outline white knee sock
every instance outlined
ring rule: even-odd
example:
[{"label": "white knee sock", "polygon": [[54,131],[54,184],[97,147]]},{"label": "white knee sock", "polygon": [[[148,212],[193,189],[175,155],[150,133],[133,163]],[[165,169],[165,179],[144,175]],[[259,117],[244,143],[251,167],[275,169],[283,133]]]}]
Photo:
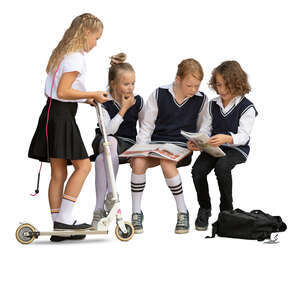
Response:
[{"label": "white knee sock", "polygon": [[[116,138],[110,136],[109,135],[108,140],[110,144],[110,150],[113,168],[115,178],[115,180],[117,175],[119,166],[119,159],[117,151],[118,142],[117,142]],[[105,156],[104,156],[106,172],[106,181],[107,179],[108,192],[112,193],[112,188],[111,184],[107,167],[107,161]]]},{"label": "white knee sock", "polygon": [[139,175],[132,173],[131,178],[131,184],[132,204],[132,212],[135,213],[140,213],[141,211],[141,201],[146,182],[146,175],[144,174]]},{"label": "white knee sock", "polygon": [[106,168],[105,169],[104,153],[100,153],[97,157],[95,161],[95,178],[96,198],[96,203],[95,210],[101,209],[104,210],[104,202],[107,189]]},{"label": "white knee sock", "polygon": [[56,219],[57,222],[59,222],[71,225],[75,222],[74,221],[72,214],[73,209],[75,204],[77,200],[77,198],[64,194],[62,198],[62,201],[60,211]]},{"label": "white knee sock", "polygon": [[177,207],[178,212],[187,212],[187,208],[185,204],[182,186],[182,182],[179,173],[174,177],[172,178],[165,178],[166,182],[172,193],[175,199]]},{"label": "white knee sock", "polygon": [[51,209],[51,217],[53,222],[55,222],[57,218],[60,211],[60,208],[55,208]]}]

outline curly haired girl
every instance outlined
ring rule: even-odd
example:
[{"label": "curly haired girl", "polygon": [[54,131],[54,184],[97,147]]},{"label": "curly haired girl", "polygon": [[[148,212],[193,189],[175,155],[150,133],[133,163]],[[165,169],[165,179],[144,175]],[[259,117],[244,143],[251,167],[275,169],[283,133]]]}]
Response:
[{"label": "curly haired girl", "polygon": [[[232,187],[232,181],[231,170],[238,164],[245,162],[249,153],[250,149],[249,143],[251,130],[252,130],[257,112],[253,104],[244,96],[251,91],[247,75],[243,70],[238,62],[234,61],[225,61],[213,70],[209,84],[211,88],[215,90],[219,96],[211,100],[207,106],[204,115],[200,131],[206,133],[210,138],[208,142],[213,146],[220,146],[222,150],[227,154],[223,157],[217,158],[203,152],[200,154],[192,168],[192,174],[200,208],[199,209],[195,224],[197,230],[206,230],[208,226],[208,220],[211,215],[211,204],[207,180],[207,176],[214,168],[217,179],[221,197],[220,200],[220,210],[233,210]],[[194,151],[201,150],[189,140],[188,148]]]}]

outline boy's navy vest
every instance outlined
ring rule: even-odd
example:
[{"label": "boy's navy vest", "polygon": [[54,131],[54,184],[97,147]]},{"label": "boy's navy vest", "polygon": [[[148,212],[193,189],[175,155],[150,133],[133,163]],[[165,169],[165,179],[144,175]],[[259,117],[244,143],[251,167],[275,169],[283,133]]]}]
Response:
[{"label": "boy's navy vest", "polygon": [[[230,131],[235,134],[238,132],[239,122],[240,118],[246,111],[252,107],[254,108],[256,116],[258,114],[252,102],[245,97],[243,97],[241,101],[225,114],[223,112],[220,106],[213,100],[209,102],[209,110],[212,117],[212,132],[211,136],[218,134],[223,134],[230,135]],[[250,149],[249,144],[250,138],[249,138],[248,142],[244,145],[234,147],[230,147],[240,151],[247,159]]]},{"label": "boy's navy vest", "polygon": [[[143,98],[138,95],[135,96],[136,103],[131,107],[127,110],[123,118],[124,120],[120,125],[118,130],[117,131],[114,135],[120,137],[136,141],[136,137],[137,133],[136,125],[138,120],[138,114],[141,110],[143,106]],[[107,111],[111,119],[115,117],[119,112],[121,107],[120,106],[116,101],[112,100],[111,100],[102,104]],[[96,133],[100,133],[99,127]]]},{"label": "boy's navy vest", "polygon": [[156,92],[156,96],[158,109],[158,113],[157,118],[155,124],[155,128],[150,141],[159,142],[173,142],[184,145],[188,140],[179,133],[182,130],[189,132],[196,132],[197,121],[199,113],[203,108],[205,101],[206,97],[204,93],[198,92],[193,96],[185,100],[182,104],[178,104],[171,94],[168,89],[159,87]]}]

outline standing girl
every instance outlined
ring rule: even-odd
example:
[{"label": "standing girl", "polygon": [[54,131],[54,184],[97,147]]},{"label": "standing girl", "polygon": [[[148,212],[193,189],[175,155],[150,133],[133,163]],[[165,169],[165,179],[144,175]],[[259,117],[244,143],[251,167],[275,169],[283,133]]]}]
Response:
[{"label": "standing girl", "polygon": [[[137,143],[145,144],[150,143],[172,143],[186,148],[186,140],[180,133],[181,130],[192,132],[197,131],[197,126],[201,121],[203,108],[207,100],[205,94],[198,91],[201,82],[203,78],[203,71],[199,62],[193,59],[186,59],[179,64],[175,82],[169,85],[160,87],[151,94],[146,104],[144,117],[141,123],[141,127],[137,137]],[[178,212],[175,233],[185,233],[189,231],[189,214],[184,199],[181,179],[177,169],[178,167],[188,165],[191,161],[191,155],[186,157],[178,163],[169,160],[153,158],[144,158],[140,157],[134,158],[133,163],[131,180],[132,200],[132,223],[135,229],[135,233],[143,233],[143,214],[141,210],[141,201],[146,182],[146,177],[145,173],[147,169],[160,165],[166,182],[172,193],[176,202]]]},{"label": "standing girl", "polygon": [[[232,187],[232,181],[231,170],[238,164],[245,162],[250,150],[249,144],[250,138],[250,134],[252,130],[257,112],[253,104],[244,95],[251,91],[247,75],[243,70],[238,62],[234,61],[226,61],[213,70],[209,84],[220,96],[210,101],[205,112],[202,125],[199,131],[206,133],[210,138],[208,143],[214,146],[220,146],[227,155],[218,159],[204,152],[200,154],[192,168],[192,174],[200,208],[199,207],[197,218],[195,224],[197,230],[206,230],[208,226],[208,220],[211,215],[211,204],[208,187],[207,176],[214,168],[217,179],[221,196],[220,201],[220,210],[233,210]],[[191,150],[201,150],[189,141],[187,146]]]},{"label": "standing girl", "polygon": [[[126,150],[130,147],[135,144],[137,132],[136,126],[138,120],[140,120],[143,114],[143,99],[138,95],[133,94],[135,83],[135,71],[129,63],[116,63],[125,59],[126,55],[120,54],[112,57],[112,65],[109,70],[108,78],[109,94],[109,101],[103,104],[103,111],[104,121],[108,137],[115,178],[117,174],[119,165],[119,159],[118,155]],[[93,148],[96,156],[95,165],[96,204],[92,221],[92,225],[95,229],[101,218],[105,217],[112,207],[114,203],[111,202],[113,196],[107,166],[106,157],[104,153],[103,140],[99,127],[96,130],[96,136],[93,142]],[[127,163],[127,159],[120,158],[120,163]]]},{"label": "standing girl", "polygon": [[[28,156],[44,162],[50,162],[51,170],[51,177],[48,194],[52,217],[54,224],[54,230],[75,229],[86,229],[91,227],[87,224],[75,224],[72,214],[73,209],[85,180],[91,169],[91,164],[75,120],[78,103],[87,103],[93,105],[93,99],[101,103],[108,99],[105,91],[87,92],[85,86],[86,65],[84,55],[96,46],[97,40],[102,36],[103,24],[99,19],[91,14],[85,13],[75,18],[50,57],[46,70],[48,74],[45,86],[45,94],[48,99],[39,119],[38,125],[30,146]],[[67,162],[73,165],[74,171],[64,187],[67,176]],[[65,239],[67,237],[58,237],[52,236],[50,240],[57,241]],[[71,236],[67,238],[73,239],[78,237]]]}]

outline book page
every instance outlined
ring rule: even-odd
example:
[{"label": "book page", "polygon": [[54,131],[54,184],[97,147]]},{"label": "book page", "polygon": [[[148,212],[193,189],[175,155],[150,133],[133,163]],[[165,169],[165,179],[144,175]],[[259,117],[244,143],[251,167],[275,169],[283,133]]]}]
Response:
[{"label": "book page", "polygon": [[194,143],[198,147],[199,147],[201,152],[203,151],[215,157],[222,157],[226,155],[222,150],[220,147],[218,147],[212,146],[208,144],[209,137],[204,133],[192,133],[184,131],[181,131],[181,134]]},{"label": "book page", "polygon": [[133,157],[148,156],[172,160],[177,162],[178,161],[190,153],[191,151],[185,148],[172,144],[136,144],[131,147],[127,150],[118,156],[121,157]]}]

